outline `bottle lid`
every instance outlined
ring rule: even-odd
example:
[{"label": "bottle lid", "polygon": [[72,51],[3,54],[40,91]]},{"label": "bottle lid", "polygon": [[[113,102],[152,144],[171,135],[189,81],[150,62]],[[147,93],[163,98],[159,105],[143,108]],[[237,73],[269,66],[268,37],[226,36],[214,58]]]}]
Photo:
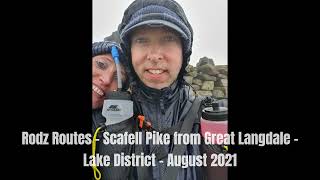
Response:
[{"label": "bottle lid", "polygon": [[202,118],[211,121],[224,121],[228,119],[228,108],[224,107],[220,107],[218,102],[213,102],[212,105],[212,107],[207,107],[202,110]]}]

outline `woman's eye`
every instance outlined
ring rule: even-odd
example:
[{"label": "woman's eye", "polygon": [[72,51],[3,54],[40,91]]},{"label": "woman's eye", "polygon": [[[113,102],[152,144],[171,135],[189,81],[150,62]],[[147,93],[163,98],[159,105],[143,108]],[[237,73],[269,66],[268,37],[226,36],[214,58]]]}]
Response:
[{"label": "woman's eye", "polygon": [[104,70],[108,67],[107,63],[99,61],[96,61],[96,64],[98,68]]}]

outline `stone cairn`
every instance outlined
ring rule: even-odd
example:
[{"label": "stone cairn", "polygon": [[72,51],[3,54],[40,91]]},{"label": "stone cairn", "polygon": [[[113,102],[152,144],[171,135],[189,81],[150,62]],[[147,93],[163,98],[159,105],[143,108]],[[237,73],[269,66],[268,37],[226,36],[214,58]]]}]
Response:
[{"label": "stone cairn", "polygon": [[186,68],[187,73],[184,77],[184,78],[194,89],[199,96],[211,96],[215,98],[227,98],[228,96],[227,89],[228,91],[228,66],[226,65],[215,65],[213,59],[208,58],[206,57],[202,57],[196,65],[196,67],[193,67],[193,66],[189,64]]}]

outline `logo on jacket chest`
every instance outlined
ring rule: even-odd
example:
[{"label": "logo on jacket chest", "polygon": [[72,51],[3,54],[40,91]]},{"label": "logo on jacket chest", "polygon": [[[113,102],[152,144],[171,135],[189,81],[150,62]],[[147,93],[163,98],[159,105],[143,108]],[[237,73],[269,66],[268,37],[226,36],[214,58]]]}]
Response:
[{"label": "logo on jacket chest", "polygon": [[107,110],[108,111],[120,111],[120,109],[118,105],[110,105]]}]

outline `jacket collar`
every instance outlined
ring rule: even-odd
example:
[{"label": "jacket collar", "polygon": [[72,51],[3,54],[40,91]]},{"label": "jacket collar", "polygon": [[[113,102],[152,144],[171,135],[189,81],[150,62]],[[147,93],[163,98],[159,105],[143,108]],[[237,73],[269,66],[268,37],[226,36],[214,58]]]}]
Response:
[{"label": "jacket collar", "polygon": [[163,88],[159,90],[159,89],[152,88],[147,86],[142,82],[139,79],[133,86],[133,93],[137,95],[141,101],[150,101],[161,100],[167,102],[171,100],[176,99],[174,97],[178,96],[179,92],[179,84],[177,80],[174,82],[168,87]]}]

